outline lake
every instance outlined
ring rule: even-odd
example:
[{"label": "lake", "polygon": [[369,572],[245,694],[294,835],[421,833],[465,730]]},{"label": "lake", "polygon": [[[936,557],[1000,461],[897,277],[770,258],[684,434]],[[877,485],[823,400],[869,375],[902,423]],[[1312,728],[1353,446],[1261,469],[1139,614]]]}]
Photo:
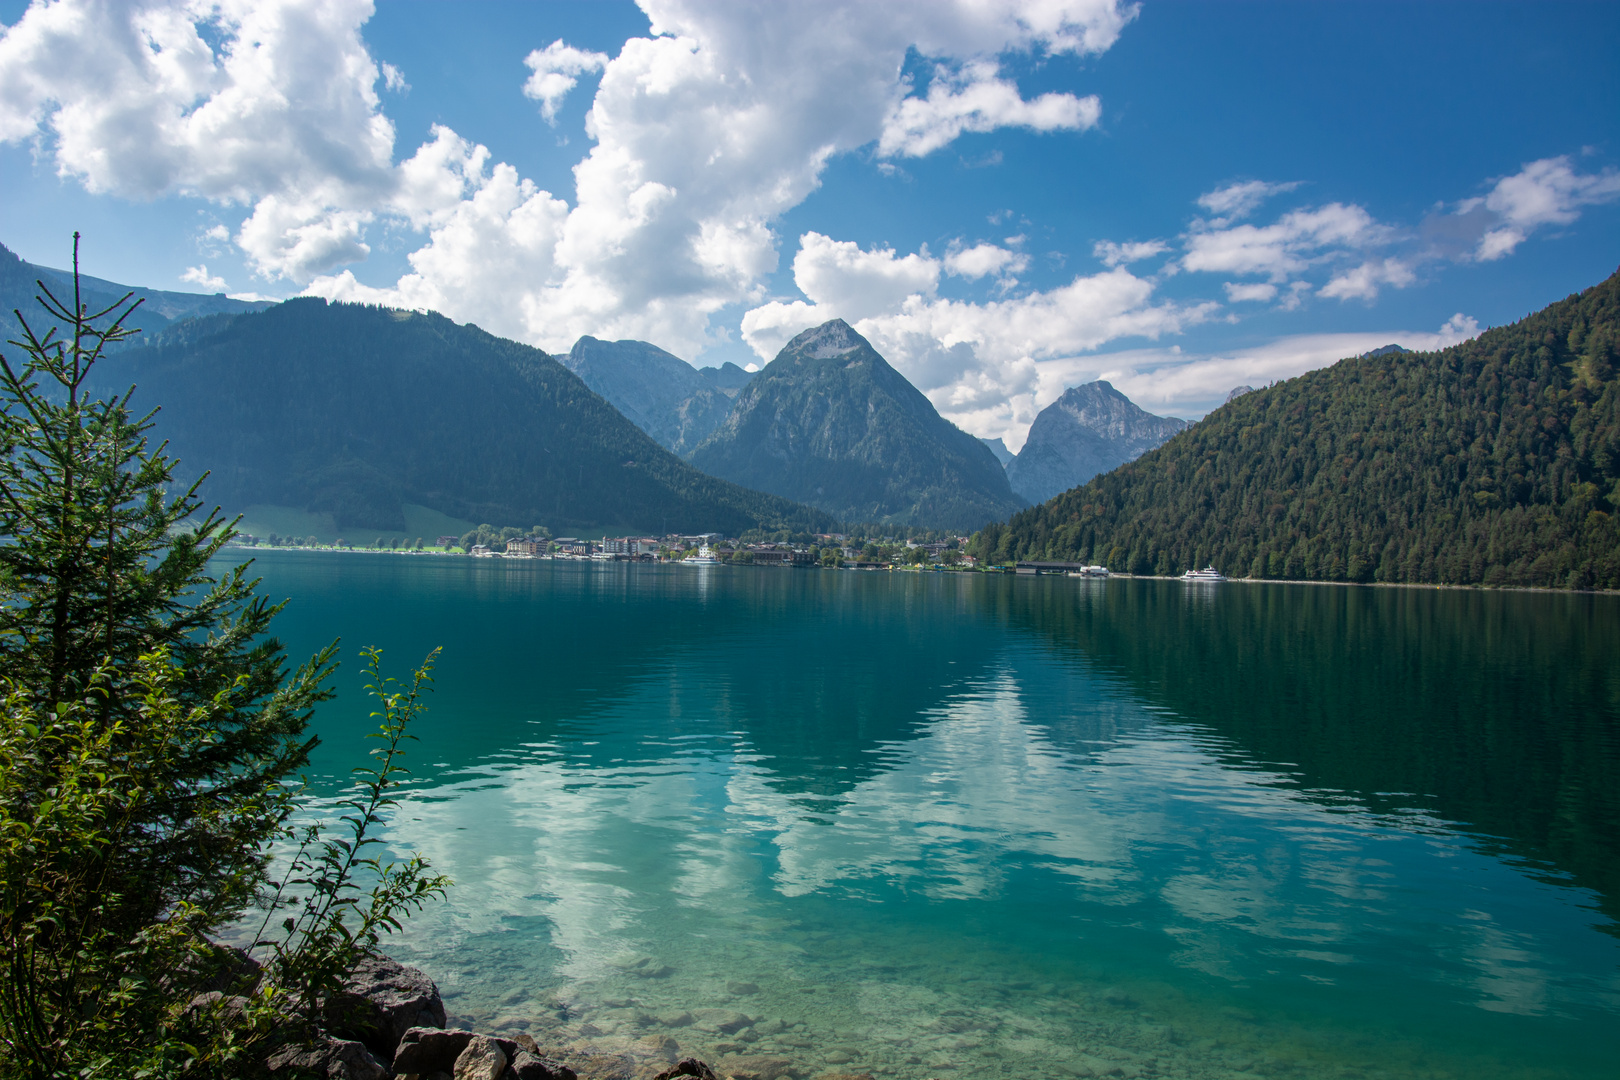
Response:
[{"label": "lake", "polygon": [[293,598],[276,627],[296,656],[342,636],[341,696],[316,715],[315,789],[330,797],[368,748],[358,648],[377,644],[396,675],[443,645],[436,686],[410,752],[415,778],[387,834],[394,852],[420,851],[457,883],[388,946],[438,979],[455,1023],[648,1056],[673,1038],[683,1056],[780,1055],[814,1077],[830,1070],[890,1077],[1614,1077],[1620,1040],[1620,598],[1604,596],[558,562],[267,551],[255,563],[269,596]]}]

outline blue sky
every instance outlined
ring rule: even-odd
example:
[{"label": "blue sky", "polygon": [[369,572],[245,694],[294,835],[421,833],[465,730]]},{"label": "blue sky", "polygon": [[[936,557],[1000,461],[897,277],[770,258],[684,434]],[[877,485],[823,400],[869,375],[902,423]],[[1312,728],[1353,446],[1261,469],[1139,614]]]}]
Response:
[{"label": "blue sky", "polygon": [[1017,447],[1035,413],[1075,383],[1106,377],[1151,411],[1197,417],[1235,386],[1282,378],[1389,341],[1431,348],[1514,319],[1611,274],[1620,256],[1620,4],[1117,3],[1112,0],[763,4],[702,0],[531,4],[322,1],[20,4],[0,4],[0,241],[31,260],[61,266],[74,228],[84,231],[90,271],[134,284],[281,297],[302,292],[434,309],[556,352],[582,335],[647,339],[699,364],[764,362],[792,333],[836,315],[850,320],[957,424]]}]

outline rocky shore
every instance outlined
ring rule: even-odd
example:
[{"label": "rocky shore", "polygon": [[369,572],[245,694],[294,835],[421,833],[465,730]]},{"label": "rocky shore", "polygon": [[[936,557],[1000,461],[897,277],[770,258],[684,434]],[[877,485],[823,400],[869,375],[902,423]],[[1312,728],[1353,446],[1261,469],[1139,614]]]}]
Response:
[{"label": "rocky shore", "polygon": [[[740,1037],[712,1064],[682,1054],[679,1042],[668,1034],[654,1034],[605,1046],[597,1042],[543,1044],[526,1031],[482,1032],[451,1026],[437,985],[423,971],[379,955],[365,961],[351,977],[339,1012],[347,1018],[340,1030],[327,1031],[275,1052],[265,1063],[270,1075],[280,1078],[324,1077],[328,1080],[674,1080],[686,1076],[702,1080],[873,1080],[870,1074],[810,1069],[786,1057],[748,1053],[748,1036],[759,1037],[756,1027],[787,1027],[780,1021],[760,1023],[746,1014],[724,1009],[702,1009],[668,1017],[671,1028],[691,1027]],[[199,996],[192,1006],[232,1008],[239,1000],[215,991]]]}]

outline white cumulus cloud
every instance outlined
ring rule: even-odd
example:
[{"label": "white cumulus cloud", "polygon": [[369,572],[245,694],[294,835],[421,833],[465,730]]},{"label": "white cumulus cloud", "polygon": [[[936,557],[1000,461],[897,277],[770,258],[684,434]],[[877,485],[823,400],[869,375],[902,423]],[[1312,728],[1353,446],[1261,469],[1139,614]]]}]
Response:
[{"label": "white cumulus cloud", "polygon": [[[1096,121],[1096,100],[1063,92],[1025,99],[998,66],[1014,55],[1096,54],[1110,48],[1137,9],[1119,0],[909,0],[760,5],[742,0],[640,0],[652,29],[609,57],[557,41],[530,52],[525,90],[549,121],[582,75],[601,73],[585,128],[595,145],[575,168],[572,201],[537,188],[475,143],[444,127],[396,164],[394,127],[381,108],[379,89],[406,90],[402,73],[373,59],[359,31],[374,10],[370,0],[63,0],[33,5],[0,39],[0,141],[39,140],[60,173],[94,191],[141,199],[180,194],[243,210],[231,236],[257,274],[325,294],[428,307],[555,350],[583,334],[650,339],[690,356],[712,342],[711,316],[730,305],[760,301],[761,281],[778,266],[776,221],[814,191],[830,158],[867,146],[913,156],[939,148],[961,133],[1011,125],[1040,130],[1079,130]],[[385,287],[368,287],[340,267],[370,254],[369,231],[385,221],[425,232],[407,275]],[[914,56],[940,71],[921,95],[904,74]]]},{"label": "white cumulus cloud", "polygon": [[[901,72],[910,51],[966,70],[985,58],[1019,52],[1097,52],[1110,46],[1135,9],[1104,0],[778,5],[673,0],[643,0],[654,36],[632,38],[604,65],[586,125],[595,147],[576,167],[573,206],[544,191],[522,192],[520,179],[498,180],[485,152],[446,130],[404,164],[395,210],[429,231],[428,244],[410,257],[414,272],[387,289],[364,290],[351,274],[317,280],[310,290],[418,307],[432,299],[446,313],[555,351],[568,348],[580,334],[652,340],[680,355],[694,356],[711,342],[710,316],[731,304],[760,302],[762,279],[778,267],[776,220],[814,191],[830,158],[878,142],[895,107],[912,91]],[[801,247],[805,281],[815,288],[817,266],[848,258],[874,275],[875,296],[887,297],[879,252],[852,252],[828,242]],[[525,246],[526,270],[516,275],[506,261],[498,221],[501,206],[533,216],[524,232],[526,246],[555,233],[549,253]],[[463,237],[471,220],[487,223],[499,257],[485,258],[479,245],[452,239],[440,223],[454,212]],[[920,255],[897,257],[896,274],[938,275],[939,264]],[[455,209],[493,184],[507,195],[482,199],[479,211]],[[567,57],[562,46],[533,72],[586,61]],[[505,298],[504,304],[478,306],[485,295]]]},{"label": "white cumulus cloud", "polygon": [[1159,240],[1135,242],[1135,241],[1121,244],[1109,241],[1100,241],[1094,244],[1093,255],[1110,268],[1122,265],[1126,265],[1154,257],[1168,250],[1168,244]]},{"label": "white cumulus cloud", "polygon": [[1263,302],[1272,300],[1278,293],[1277,286],[1269,283],[1244,283],[1226,282],[1223,287],[1229,301],[1238,302],[1258,301]]},{"label": "white cumulus cloud", "polygon": [[1362,248],[1385,241],[1390,231],[1376,222],[1362,206],[1331,203],[1321,207],[1291,211],[1269,226],[1259,226],[1246,224],[1219,228],[1198,227],[1186,237],[1186,253],[1180,264],[1187,270],[1243,275],[1262,274],[1279,284],[1305,269],[1322,251]]},{"label": "white cumulus cloud", "polygon": [[1212,213],[1229,221],[1246,217],[1263,202],[1275,195],[1291,191],[1299,186],[1299,182],[1272,183],[1256,180],[1232,183],[1199,196],[1196,203]]},{"label": "white cumulus cloud", "polygon": [[1410,265],[1399,258],[1371,259],[1352,269],[1337,274],[1318,291],[1318,295],[1344,300],[1354,299],[1374,300],[1381,285],[1403,288],[1415,281],[1416,277]]},{"label": "white cumulus cloud", "polygon": [[838,317],[854,322],[896,308],[911,295],[932,295],[936,290],[941,268],[940,262],[922,252],[901,256],[886,247],[863,252],[856,243],[837,241],[813,231],[803,235],[793,263],[795,281],[803,293],[820,309],[831,313],[822,320]]},{"label": "white cumulus cloud", "polygon": [[974,280],[992,275],[1005,281],[1012,281],[1014,276],[1024,271],[1029,265],[1028,254],[1013,251],[988,243],[981,243],[969,248],[960,248],[948,252],[944,259],[944,267],[949,274]]},{"label": "white cumulus cloud", "polygon": [[925,97],[907,97],[896,103],[884,122],[878,149],[880,156],[924,156],[955,140],[965,132],[986,132],[1005,127],[1022,127],[1041,132],[1090,129],[1101,120],[1101,100],[1094,94],[1082,98],[1069,93],[1047,93],[1029,101],[1023,98],[1014,82],[1000,78],[999,66],[991,61],[976,61],[954,72],[940,64]]},{"label": "white cumulus cloud", "polygon": [[541,103],[541,113],[548,123],[555,125],[557,112],[563,99],[577,84],[580,75],[603,70],[609,59],[605,53],[582,50],[569,46],[559,39],[545,48],[532,51],[523,62],[533,71],[523,88],[525,95]]},{"label": "white cumulus cloud", "polygon": [[360,227],[392,184],[393,125],[381,111],[375,87],[382,76],[358,32],[373,10],[369,0],[189,0],[144,4],[99,0],[61,0],[32,6],[0,39],[0,141],[20,141],[44,134],[58,173],[94,191],[142,201],[176,193],[254,209],[236,239],[260,273],[300,279],[342,261],[365,256]]},{"label": "white cumulus cloud", "polygon": [[1468,215],[1483,207],[1495,220],[1479,239],[1474,255],[1481,261],[1497,260],[1513,252],[1535,229],[1548,225],[1568,225],[1577,220],[1583,207],[1620,199],[1620,172],[1610,168],[1597,173],[1579,173],[1567,155],[1527,163],[1518,173],[1499,179],[1486,197],[1464,201],[1458,208],[1458,215]]},{"label": "white cumulus cloud", "polygon": [[216,276],[210,275],[205,264],[189,268],[180,275],[180,281],[195,284],[209,292],[218,293],[226,290],[227,284],[223,278]]}]

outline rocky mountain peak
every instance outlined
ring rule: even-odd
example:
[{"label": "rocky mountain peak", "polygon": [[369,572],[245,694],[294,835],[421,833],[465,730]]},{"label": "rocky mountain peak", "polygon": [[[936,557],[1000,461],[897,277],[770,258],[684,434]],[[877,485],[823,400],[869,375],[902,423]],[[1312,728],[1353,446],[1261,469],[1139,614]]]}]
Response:
[{"label": "rocky mountain peak", "polygon": [[710,474],[768,492],[790,492],[850,523],[886,523],[972,529],[1022,508],[994,455],[983,443],[940,416],[931,403],[843,320],[834,320],[798,335],[739,393],[728,416],[692,454],[689,461]]},{"label": "rocky mountain peak", "polygon": [[843,355],[869,343],[857,333],[843,319],[835,319],[805,331],[793,338],[785,348],[783,352],[797,352],[816,359],[824,359]]},{"label": "rocky mountain peak", "polygon": [[1037,416],[1024,447],[1006,469],[1015,492],[1037,504],[1122,464],[1159,445],[1188,425],[1181,419],[1155,416],[1141,409],[1105,380],[1072,387]]}]

